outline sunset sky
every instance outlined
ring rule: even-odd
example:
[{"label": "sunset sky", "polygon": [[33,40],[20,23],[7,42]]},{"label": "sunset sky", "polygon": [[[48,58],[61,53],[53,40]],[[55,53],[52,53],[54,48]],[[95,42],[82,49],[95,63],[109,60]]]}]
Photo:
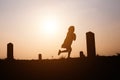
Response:
[{"label": "sunset sky", "polygon": [[0,0],[0,59],[2,59],[6,58],[7,48],[7,44],[10,42],[14,44],[14,58],[17,59],[38,59],[38,54],[41,53],[43,58],[46,59],[65,57],[67,57],[67,53],[59,55],[58,57],[58,50],[61,49],[61,46],[66,36],[67,31],[69,26],[73,25],[75,26],[75,30],[76,36],[77,36],[76,41],[73,42],[72,46],[72,50],[71,57],[79,57],[79,51],[83,51],[86,56],[86,32],[91,31],[95,33],[96,49],[96,53],[99,55],[103,55],[107,56],[110,55],[114,55],[118,52],[120,52],[120,0]]}]

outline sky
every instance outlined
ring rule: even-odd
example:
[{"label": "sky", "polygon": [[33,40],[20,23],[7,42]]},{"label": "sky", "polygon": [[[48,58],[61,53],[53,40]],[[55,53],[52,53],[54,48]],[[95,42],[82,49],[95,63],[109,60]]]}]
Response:
[{"label": "sky", "polygon": [[45,59],[54,59],[62,57],[67,57],[67,53],[59,55],[58,57],[58,50],[61,49],[61,46],[66,36],[68,29],[71,25],[75,26],[76,41],[73,42],[72,46],[72,50],[71,57],[79,57],[79,51],[83,51],[85,55],[87,55],[86,46],[86,32],[91,31],[95,33],[96,51],[97,55],[101,55],[108,56],[115,55],[120,52],[120,0],[0,0],[0,59],[3,59],[7,57],[7,44],[11,42],[12,43],[14,44],[14,58],[17,59],[38,59],[38,54],[42,54],[42,58]]}]

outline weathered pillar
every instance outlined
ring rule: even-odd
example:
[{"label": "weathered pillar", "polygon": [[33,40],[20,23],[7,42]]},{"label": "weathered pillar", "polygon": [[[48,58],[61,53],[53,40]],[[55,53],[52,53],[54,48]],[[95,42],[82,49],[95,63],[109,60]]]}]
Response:
[{"label": "weathered pillar", "polygon": [[87,57],[91,58],[96,56],[96,52],[95,43],[95,36],[93,32],[88,32],[86,33],[86,37],[87,49]]},{"label": "weathered pillar", "polygon": [[13,44],[12,43],[8,43],[7,46],[7,59],[9,60],[13,60],[14,59],[13,52]]},{"label": "weathered pillar", "polygon": [[39,60],[42,60],[42,54],[37,55],[39,56]]}]

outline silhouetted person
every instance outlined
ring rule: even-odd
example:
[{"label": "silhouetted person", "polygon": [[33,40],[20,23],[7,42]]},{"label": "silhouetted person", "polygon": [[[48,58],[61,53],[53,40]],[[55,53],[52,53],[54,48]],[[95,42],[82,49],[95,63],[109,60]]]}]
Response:
[{"label": "silhouetted person", "polygon": [[71,45],[74,39],[75,41],[76,39],[76,34],[74,32],[75,29],[74,26],[70,26],[68,30],[67,35],[65,39],[63,44],[62,44],[61,48],[65,48],[67,50],[60,51],[62,50],[59,50],[58,55],[62,54],[60,53],[68,52],[68,58],[70,58],[70,55],[72,50]]}]

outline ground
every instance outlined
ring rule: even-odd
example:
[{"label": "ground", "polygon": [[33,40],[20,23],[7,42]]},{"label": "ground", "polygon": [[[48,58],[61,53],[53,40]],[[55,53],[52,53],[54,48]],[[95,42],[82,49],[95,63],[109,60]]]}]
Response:
[{"label": "ground", "polygon": [[3,80],[37,80],[103,80],[114,79],[112,80],[120,79],[119,75],[120,73],[120,57],[118,56],[112,56],[108,57],[100,56],[102,57],[98,56],[94,58],[86,58],[88,57],[83,58],[79,58],[61,59],[43,60],[0,60],[0,75],[2,79]]}]

